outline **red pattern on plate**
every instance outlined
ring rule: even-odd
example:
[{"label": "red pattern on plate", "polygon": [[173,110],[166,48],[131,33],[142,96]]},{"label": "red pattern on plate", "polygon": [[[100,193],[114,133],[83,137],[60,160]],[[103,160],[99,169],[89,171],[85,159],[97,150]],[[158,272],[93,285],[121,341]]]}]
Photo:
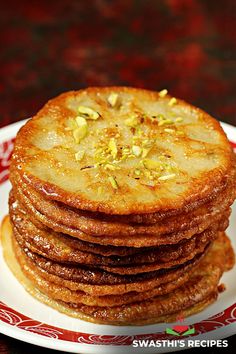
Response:
[{"label": "red pattern on plate", "polygon": [[[167,335],[165,332],[159,332],[151,334],[131,335],[101,335],[78,332],[68,330],[52,326],[32,319],[16,311],[0,301],[0,319],[1,321],[25,331],[34,333],[43,336],[54,339],[93,345],[113,345],[120,346],[124,345],[127,346],[132,344],[133,340],[139,340],[143,339],[150,340],[174,339],[176,337]],[[204,333],[209,332],[236,322],[236,303],[224,310],[224,311],[198,323],[194,324],[195,332],[191,337]],[[9,162],[13,149],[14,139],[12,139],[0,144],[0,184],[7,180],[9,175]],[[231,142],[231,143],[236,153],[236,142]]]},{"label": "red pattern on plate", "polygon": [[14,140],[16,139],[12,139],[5,142],[1,143],[0,144],[0,184],[7,180],[9,176],[10,157],[11,157],[13,150],[14,144]]},{"label": "red pattern on plate", "polygon": [[[168,335],[164,332],[159,332],[150,334],[130,335],[99,335],[72,331],[52,326],[39,321],[33,320],[9,307],[0,301],[0,320],[10,325],[20,329],[50,338],[83,344],[98,345],[113,345],[120,346],[124,345],[127,346],[132,345],[133,340],[159,340],[174,339],[175,337]],[[193,337],[203,333],[210,332],[236,322],[236,303],[222,312],[214,316],[195,324],[194,323],[195,334],[190,336]]]},{"label": "red pattern on plate", "polygon": [[236,143],[231,141],[232,142],[230,142],[232,146],[235,153],[236,153]]}]

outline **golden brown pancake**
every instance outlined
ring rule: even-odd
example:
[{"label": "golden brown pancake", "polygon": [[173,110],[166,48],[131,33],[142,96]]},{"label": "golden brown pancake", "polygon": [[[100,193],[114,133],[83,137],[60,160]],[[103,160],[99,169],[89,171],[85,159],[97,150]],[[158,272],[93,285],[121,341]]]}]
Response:
[{"label": "golden brown pancake", "polygon": [[184,273],[174,281],[162,284],[150,290],[141,292],[130,292],[120,295],[114,295],[96,296],[88,294],[82,291],[78,291],[72,290],[62,284],[61,278],[54,275],[53,278],[54,282],[48,280],[43,271],[35,265],[35,263],[31,261],[21,249],[15,240],[13,240],[15,254],[23,272],[38,289],[47,295],[54,299],[66,302],[81,303],[91,306],[115,306],[127,304],[137,301],[141,301],[148,298],[152,298],[154,296],[166,294],[172,291],[187,281],[190,275],[190,271]]},{"label": "golden brown pancake", "polygon": [[[106,323],[120,325],[124,325],[131,324],[135,325],[144,324],[167,320],[180,311],[186,311],[186,313],[191,314],[207,305],[217,298],[217,286],[223,271],[230,269],[233,265],[234,261],[234,254],[229,239],[221,232],[220,237],[215,241],[207,254],[202,259],[199,264],[190,275],[190,279],[182,285],[170,293],[161,295],[148,299],[133,302],[126,305],[118,306],[102,306],[102,298],[99,305],[85,305],[79,302],[79,298],[86,302],[92,301],[91,298],[81,294],[71,294],[66,288],[61,290],[61,296],[57,294],[57,285],[52,291],[48,290],[51,297],[53,293],[56,298],[63,297],[64,300],[57,301],[57,309],[64,312],[65,308],[71,308],[78,318],[83,318],[100,323]],[[6,219],[5,224],[2,230],[2,243],[4,251],[4,255],[9,266],[15,269],[15,274],[22,279],[27,279],[25,284],[24,280],[23,283],[28,291],[35,293],[32,289],[31,281],[37,277],[32,276],[32,280],[22,277],[23,273],[19,275],[19,270],[16,270],[15,264],[19,267],[14,256],[12,245],[11,231]],[[20,262],[24,264],[24,256],[20,248],[14,240],[14,248]],[[43,281],[41,284],[41,290],[45,284],[47,289],[49,284],[47,284]],[[71,299],[78,299],[78,303],[67,301]],[[56,307],[54,301],[51,306]],[[73,315],[73,311],[69,311],[70,315]],[[51,288],[54,283],[50,283]],[[137,299],[141,295],[137,295]],[[37,295],[40,292],[36,291]]]},{"label": "golden brown pancake", "polygon": [[148,321],[150,324],[150,318],[156,318],[159,316],[165,316],[187,308],[205,300],[213,293],[217,293],[217,288],[219,280],[223,272],[231,266],[232,256],[233,251],[229,239],[228,240],[224,234],[221,238],[215,241],[216,245],[200,263],[196,270],[192,274],[188,282],[174,291],[166,295],[158,296],[148,300],[131,304],[127,306],[107,307],[104,308],[91,306],[70,304],[73,308],[90,316],[93,316],[97,321],[101,323],[103,322],[113,324],[135,324],[136,321]]},{"label": "golden brown pancake", "polygon": [[216,299],[222,287],[218,287],[221,274],[234,265],[234,254],[229,240],[224,232],[229,223],[230,207],[236,197],[236,158],[224,132],[217,121],[201,110],[166,94],[166,90],[159,93],[146,90],[123,87],[93,88],[65,93],[49,101],[17,134],[10,169],[10,180],[13,186],[9,196],[9,217],[4,220],[2,230],[4,256],[10,268],[28,291],[39,300],[68,315],[98,323],[120,325],[141,325],[173,320],[180,312],[187,316],[202,310]]},{"label": "golden brown pancake", "polygon": [[[110,273],[117,274],[138,274],[152,272],[161,269],[166,269],[181,265],[192,260],[196,256],[203,253],[206,247],[210,245],[210,240],[200,243],[198,248],[196,248],[185,257],[176,257],[176,259],[169,260],[164,262],[160,260],[157,261],[153,255],[154,261],[151,262],[151,260],[147,263],[138,262],[139,259],[142,259],[143,255],[141,254],[137,254],[136,259],[136,263],[131,261],[130,259],[124,262],[130,261],[130,265],[126,264],[122,264],[119,257],[117,262],[113,259],[113,265],[109,264],[109,259],[97,257],[99,261],[97,263],[94,254],[77,254],[80,262],[76,261],[73,259],[69,261],[58,260],[59,257],[53,257],[50,255],[42,254],[41,250],[24,241],[24,240],[21,236],[16,229],[13,229],[14,237],[23,249],[29,249],[32,253],[41,255],[48,260],[59,262],[65,262],[69,265],[70,264],[78,266],[84,266],[93,267],[95,263],[97,269],[102,269]],[[216,238],[216,233],[211,233],[212,239]],[[205,235],[202,236],[205,238]]]},{"label": "golden brown pancake", "polygon": [[[95,88],[65,93],[49,101],[34,118],[28,121],[17,136],[12,161],[22,179],[48,198],[79,209],[118,215],[141,214],[176,211],[180,215],[186,206],[199,205],[215,195],[227,184],[228,176],[234,165],[232,149],[220,124],[206,113],[180,100],[171,100],[170,96],[161,97],[158,93],[145,90],[121,87],[112,88]],[[120,103],[118,108],[111,107],[108,101],[110,94],[118,94]],[[137,168],[141,171],[135,178]],[[121,150],[128,149],[127,155]],[[177,119],[181,116],[181,122]],[[75,154],[81,153],[80,157]]]},{"label": "golden brown pancake", "polygon": [[91,233],[98,236],[120,236],[130,236],[135,234],[146,235],[159,235],[188,229],[199,224],[204,225],[212,217],[219,214],[231,205],[236,195],[235,189],[236,183],[236,174],[233,169],[233,174],[228,183],[227,187],[217,197],[206,203],[199,208],[189,212],[176,216],[172,216],[161,220],[153,225],[146,225],[130,223],[127,219],[125,223],[118,220],[112,221],[113,216],[108,216],[104,214],[100,215],[70,208],[65,205],[49,200],[22,181],[17,172],[12,173],[12,182],[15,189],[17,189],[19,196],[23,193],[26,204],[31,204],[37,211],[45,216],[45,218],[51,219],[56,222],[71,228],[76,229],[88,234]]},{"label": "golden brown pancake", "polygon": [[18,190],[14,190],[15,197],[28,214],[32,222],[39,228],[49,228],[57,232],[63,233],[79,239],[85,241],[102,245],[124,246],[137,248],[144,247],[158,246],[164,244],[174,244],[179,242],[182,240],[191,238],[194,234],[204,232],[211,224],[214,229],[224,231],[228,225],[228,220],[231,210],[227,209],[222,212],[218,212],[211,218],[206,219],[204,223],[183,231],[162,235],[132,235],[132,237],[124,236],[112,236],[114,237],[106,236],[100,237],[86,234],[79,230],[65,226],[52,220],[47,218],[32,206],[22,193],[21,195]]},{"label": "golden brown pancake", "polygon": [[[134,322],[126,323],[125,325],[142,326],[152,324],[161,323],[176,322],[177,319],[181,317],[181,316],[185,318],[188,316],[190,316],[202,311],[211,304],[217,300],[218,296],[218,292],[214,291],[205,299],[187,308],[182,309],[176,312],[169,315],[163,315],[152,317],[150,315],[149,319],[143,320],[137,320]],[[86,321],[103,324],[108,322],[93,317],[86,314],[79,310],[77,306],[73,304],[67,305],[69,304],[61,301],[52,301],[52,299],[44,296],[43,297],[41,292],[40,294],[37,293],[36,297],[45,303],[63,313],[73,317],[86,320]],[[115,321],[108,324],[113,325],[120,325],[118,326],[124,325],[122,321]]]},{"label": "golden brown pancake", "polygon": [[59,276],[61,279],[70,280],[87,284],[101,285],[106,284],[110,284],[110,285],[126,283],[139,282],[143,281],[147,279],[153,279],[158,277],[164,274],[169,271],[174,271],[189,264],[193,264],[207,251],[208,247],[206,246],[204,250],[193,258],[181,264],[175,264],[166,268],[162,267],[161,270],[159,266],[157,270],[155,270],[131,274],[121,274],[102,269],[103,268],[95,266],[79,265],[75,265],[55,262],[50,260],[30,251],[26,248],[23,250],[26,254],[36,265],[38,267],[42,269],[47,273]]},{"label": "golden brown pancake", "polygon": [[161,264],[175,260],[179,263],[180,257],[187,257],[192,258],[196,252],[199,253],[203,250],[208,243],[216,237],[217,233],[212,230],[196,235],[189,240],[182,241],[175,245],[165,245],[150,249],[146,248],[145,249],[139,248],[137,254],[126,256],[103,256],[86,251],[87,252],[80,250],[78,246],[72,247],[76,244],[77,240],[68,243],[66,239],[68,237],[57,234],[54,232],[47,232],[39,229],[31,222],[26,213],[22,212],[15,201],[10,204],[11,216],[11,221],[13,225],[14,235],[18,242],[22,248],[27,248],[33,252],[55,261],[70,263],[89,264],[117,266],[118,265],[138,265],[156,262]]},{"label": "golden brown pancake", "polygon": [[[197,265],[201,258],[201,256],[182,266],[176,267],[174,269],[155,272],[153,278],[144,274],[138,279],[136,275],[131,277],[123,276],[113,276],[113,280],[112,284],[93,285],[84,283],[80,283],[78,281],[67,280],[61,277],[58,277],[58,274],[52,274],[39,267],[40,263],[40,256],[37,260],[39,262],[35,263],[34,271],[38,273],[40,277],[43,277],[44,279],[57,284],[62,285],[72,290],[80,290],[92,295],[102,296],[103,295],[112,294],[116,295],[135,291],[136,292],[143,292],[154,288],[166,283],[175,281],[182,277],[185,274],[189,274],[192,270],[193,267]],[[4,241],[10,243],[4,248],[7,249],[11,247],[11,243],[12,228],[9,221],[9,217],[6,217],[2,225],[2,233]],[[99,272],[96,272],[97,279],[101,284],[101,275],[99,278]],[[27,258],[32,268],[33,259]],[[82,278],[82,282],[86,280]],[[116,283],[113,282],[115,278]],[[122,280],[120,283],[118,279]]]}]

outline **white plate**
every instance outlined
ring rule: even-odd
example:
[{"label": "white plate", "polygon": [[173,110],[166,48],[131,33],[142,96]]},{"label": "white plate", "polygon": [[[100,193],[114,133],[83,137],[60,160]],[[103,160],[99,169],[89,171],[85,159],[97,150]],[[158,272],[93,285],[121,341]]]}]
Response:
[{"label": "white plate", "polygon": [[[165,333],[166,327],[171,327],[173,324],[164,324],[149,325],[137,327],[133,326],[109,326],[89,323],[63,315],[39,302],[28,294],[13,276],[7,267],[0,251],[0,332],[9,336],[44,347],[76,353],[139,353],[143,353],[146,349],[132,347],[132,340],[137,339],[175,339]],[[223,338],[236,333],[236,267],[223,275],[222,282],[226,284],[227,290],[221,294],[216,302],[200,313],[185,319],[183,324],[194,326],[195,334],[190,338],[199,339]],[[24,122],[20,122],[4,128],[0,130],[0,198],[1,202],[0,219],[8,212],[7,200],[10,187],[8,176],[9,158],[11,154],[15,135]],[[236,203],[233,208],[230,224],[227,232],[231,239],[236,251]],[[236,149],[236,128],[226,124],[222,124],[230,140]],[[162,348],[158,353],[176,350],[176,348]],[[148,348],[148,353],[157,352],[157,348]]]}]

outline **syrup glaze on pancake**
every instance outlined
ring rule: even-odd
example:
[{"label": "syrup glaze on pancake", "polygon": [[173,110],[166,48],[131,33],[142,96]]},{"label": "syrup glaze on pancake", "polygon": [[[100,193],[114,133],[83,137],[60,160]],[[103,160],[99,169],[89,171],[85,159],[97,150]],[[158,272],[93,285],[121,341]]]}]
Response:
[{"label": "syrup glaze on pancake", "polygon": [[161,316],[165,316],[190,307],[195,305],[198,303],[203,301],[213,294],[217,294],[218,290],[217,288],[219,280],[223,272],[231,268],[233,264],[232,261],[234,257],[232,247],[229,240],[225,234],[221,233],[220,237],[215,241],[211,249],[199,264],[199,266],[193,271],[189,281],[172,292],[166,295],[158,296],[148,300],[131,304],[127,306],[107,307],[104,308],[84,305],[70,304],[71,307],[81,312],[94,317],[99,323],[122,324],[135,324],[143,321],[148,323],[152,323],[152,319]]},{"label": "syrup glaze on pancake", "polygon": [[[23,179],[35,189],[51,199],[59,201],[76,208],[113,214],[145,214],[175,210],[180,214],[185,206],[189,207],[195,203],[205,203],[206,199],[217,194],[227,182],[229,172],[233,165],[233,154],[229,143],[219,123],[204,112],[180,100],[171,100],[170,96],[161,97],[158,93],[139,89],[115,88],[95,88],[65,93],[48,102],[35,117],[26,123],[17,136],[13,156],[13,164]],[[71,128],[68,123],[77,119],[79,114],[87,130],[82,140],[74,137],[78,134],[78,128]],[[133,148],[141,144],[143,148],[146,141],[149,147],[148,159],[152,161],[151,165]],[[108,100],[111,93],[119,95],[119,106],[111,107]],[[103,153],[112,165],[112,170],[99,158]],[[161,164],[160,174],[153,175],[152,166]],[[75,154],[80,151],[86,151],[84,157],[76,160]],[[129,149],[129,158],[123,158],[122,149]],[[137,168],[141,169],[141,179],[134,178]],[[170,121],[173,133],[165,130]],[[154,182],[150,182],[149,176],[153,176]],[[110,150],[107,156],[106,149]],[[103,192],[99,193],[100,186]],[[177,120],[181,116],[181,122]],[[150,173],[144,173],[148,169]]]},{"label": "syrup glaze on pancake", "polygon": [[[230,269],[234,263],[234,254],[228,238],[221,232],[218,238],[199,264],[191,274],[189,281],[168,294],[160,295],[152,298],[139,301],[120,306],[102,306],[102,298],[100,305],[84,305],[78,301],[78,303],[68,302],[61,300],[57,301],[59,311],[64,312],[64,307],[69,308],[75,311],[74,316],[80,318],[84,318],[83,315],[88,315],[87,320],[95,321],[97,323],[106,323],[118,325],[131,324],[138,325],[151,323],[155,323],[159,321],[164,321],[174,315],[179,311],[183,310],[190,314],[194,313],[194,308],[202,309],[217,298],[217,285],[220,277],[223,271]],[[5,256],[7,261],[13,252],[8,248],[12,238],[9,227],[8,234],[5,229],[2,233],[2,240]],[[14,249],[19,258],[19,261],[24,262],[22,255],[22,251],[13,238]],[[77,300],[80,296],[86,302],[90,302],[89,298],[85,299],[87,295],[77,294]],[[68,291],[62,288],[63,298],[67,300]],[[70,297],[76,299],[76,293]],[[46,284],[42,281],[41,286]],[[57,286],[55,287],[55,297],[56,293]],[[29,280],[27,277],[27,283],[29,284]],[[50,283],[51,288],[54,283]],[[50,294],[52,297],[53,290]],[[60,303],[62,307],[60,310]]]},{"label": "syrup glaze on pancake", "polygon": [[60,278],[55,275],[51,276],[45,275],[44,271],[37,267],[35,263],[30,260],[22,250],[14,239],[13,240],[15,254],[23,272],[38,289],[55,300],[60,300],[66,302],[80,303],[92,306],[115,306],[127,304],[138,301],[142,301],[149,298],[159,295],[163,295],[172,291],[187,281],[190,276],[190,272],[185,272],[175,280],[170,282],[164,283],[147,291],[139,292],[127,292],[126,294],[97,296],[91,295],[79,290],[72,290],[68,287],[64,285]]},{"label": "syrup glaze on pancake", "polygon": [[118,284],[136,282],[140,282],[147,279],[153,279],[164,274],[169,271],[174,271],[189,264],[193,263],[196,261],[207,251],[208,247],[206,246],[204,250],[193,258],[181,264],[174,264],[172,267],[159,269],[147,272],[130,274],[125,274],[113,273],[102,269],[98,267],[74,265],[62,263],[51,261],[37,254],[30,251],[27,248],[23,250],[29,258],[40,268],[46,272],[61,277],[62,279],[91,284]]},{"label": "syrup glaze on pancake", "polygon": [[[83,291],[89,294],[99,296],[110,294],[116,295],[131,292],[144,292],[166,283],[176,281],[185,274],[189,274],[192,270],[199,262],[201,260],[201,256],[198,257],[190,262],[188,262],[184,265],[176,267],[170,270],[166,270],[155,272],[153,278],[150,278],[150,274],[143,274],[138,281],[137,276],[122,276],[116,276],[116,285],[112,282],[109,284],[101,284],[101,273],[96,272],[97,279],[100,285],[84,283],[81,283],[77,281],[67,280],[54,274],[52,274],[39,267],[39,263],[36,263],[25,254],[24,260],[27,260],[27,266],[34,270],[38,275],[46,280],[66,287],[74,291],[76,290]],[[11,248],[11,240],[13,236],[12,228],[11,226],[9,217],[6,217],[2,225],[2,236],[6,244],[5,249]],[[112,274],[114,282],[114,275]],[[108,273],[103,271],[104,274]]]},{"label": "syrup glaze on pancake", "polygon": [[236,157],[219,123],[203,111],[173,97],[168,96],[166,90],[158,92],[121,87],[93,88],[65,93],[48,102],[33,119],[29,120],[17,135],[10,168],[11,191],[9,197],[9,218],[5,218],[2,228],[2,241],[5,260],[12,271],[28,291],[39,300],[68,315],[98,323],[120,325],[140,325],[172,320],[179,312],[189,315],[202,310],[217,298],[219,280],[223,272],[234,266],[234,254],[229,240],[224,232],[229,223],[230,207],[236,197]]},{"label": "syrup glaze on pancake", "polygon": [[[170,314],[165,315],[161,315],[153,317],[150,316],[148,319],[143,320],[136,320],[133,322],[129,322],[124,324],[120,321],[109,322],[110,325],[120,325],[118,326],[125,325],[142,326],[152,324],[161,323],[176,322],[176,318],[177,319],[181,317],[187,318],[185,317],[191,316],[202,311],[211,304],[217,300],[218,296],[218,292],[214,290],[208,297],[201,301],[192,305],[192,306],[186,308],[182,308],[182,309]],[[40,299],[43,302],[47,304],[56,309],[60,312],[76,318],[83,319],[90,322],[104,324],[108,322],[88,315],[80,310],[76,304],[69,304],[62,301],[52,301],[51,298],[45,297],[42,298],[42,292],[39,296],[37,293],[36,297]]]},{"label": "syrup glaze on pancake", "polygon": [[48,228],[60,233],[66,234],[79,239],[85,241],[102,245],[124,246],[129,247],[134,247],[138,248],[143,247],[147,247],[178,243],[182,240],[191,238],[194,234],[204,232],[210,225],[217,230],[218,229],[224,231],[228,224],[228,220],[230,213],[230,208],[217,213],[211,218],[206,219],[203,223],[192,228],[175,233],[171,233],[167,235],[132,235],[132,237],[124,236],[114,236],[112,237],[108,236],[98,237],[84,233],[78,230],[64,226],[61,224],[47,218],[32,206],[32,205],[24,195],[15,189],[14,191],[15,197],[28,214],[30,219],[38,228],[47,230]]},{"label": "syrup glaze on pancake", "polygon": [[[23,273],[20,266],[15,257],[13,249],[12,240],[12,234],[8,216],[3,221],[2,225],[1,240],[2,241],[4,257],[9,267],[13,273],[19,281],[25,288],[30,294],[40,301],[69,316],[96,323],[101,322],[93,317],[81,312],[77,309],[73,310],[74,304],[70,304],[60,301],[56,301],[39,291]],[[215,291],[205,299],[183,310],[174,313],[170,315],[167,315],[155,317],[152,316],[150,319],[146,320],[139,321],[135,321],[134,325],[140,325],[144,324],[162,322],[175,321],[180,313],[185,316],[188,316],[201,311],[207,306],[211,303],[216,300],[217,296],[217,292]],[[228,264],[228,268],[232,266],[234,261],[234,256],[231,252],[231,259]],[[95,294],[92,291],[91,294]],[[132,286],[132,284],[128,286]]]},{"label": "syrup glaze on pancake", "polygon": [[185,240],[175,245],[164,245],[150,249],[146,248],[144,249],[140,248],[137,254],[126,256],[118,256],[106,257],[86,251],[79,250],[79,247],[72,247],[76,244],[77,240],[70,244],[71,243],[66,242],[66,236],[62,237],[54,232],[47,232],[39,229],[31,222],[26,213],[22,212],[14,198],[10,203],[11,214],[10,215],[15,237],[22,248],[27,248],[33,252],[55,261],[70,263],[89,264],[117,266],[118,265],[138,265],[156,262],[161,264],[175,260],[179,263],[180,258],[188,256],[193,258],[193,252],[199,253],[204,249],[206,245],[216,237],[217,232],[210,230],[201,234],[195,235],[189,240]]},{"label": "syrup glaze on pancake", "polygon": [[154,225],[145,225],[130,223],[124,223],[117,221],[112,221],[112,215],[108,221],[107,216],[99,217],[92,217],[90,212],[87,216],[85,211],[76,210],[51,200],[45,198],[42,194],[38,193],[25,183],[22,180],[16,172],[12,172],[12,183],[15,189],[17,189],[19,194],[24,194],[24,199],[36,209],[40,213],[44,215],[46,219],[51,219],[56,222],[71,228],[76,229],[82,232],[96,236],[103,236],[107,235],[114,236],[130,236],[135,234],[150,235],[159,235],[188,229],[197,225],[205,223],[212,217],[220,213],[232,204],[236,195],[236,169],[233,169],[229,180],[225,189],[214,198],[199,208],[187,213],[176,216],[172,216],[164,219],[158,222]]}]

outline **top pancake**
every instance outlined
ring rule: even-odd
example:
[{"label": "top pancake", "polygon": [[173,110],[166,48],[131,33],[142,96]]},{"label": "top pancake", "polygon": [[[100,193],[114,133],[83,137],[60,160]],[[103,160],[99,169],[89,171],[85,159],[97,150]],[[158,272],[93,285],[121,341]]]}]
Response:
[{"label": "top pancake", "polygon": [[217,194],[225,184],[233,164],[232,150],[226,137],[218,122],[202,111],[180,100],[176,100],[158,93],[145,90],[121,87],[112,87],[108,88],[93,88],[65,93],[50,101],[18,133],[15,145],[12,168],[16,168],[23,179],[34,188],[51,200],[55,200],[80,209],[120,215],[166,212],[178,209],[180,213],[183,208]]}]

